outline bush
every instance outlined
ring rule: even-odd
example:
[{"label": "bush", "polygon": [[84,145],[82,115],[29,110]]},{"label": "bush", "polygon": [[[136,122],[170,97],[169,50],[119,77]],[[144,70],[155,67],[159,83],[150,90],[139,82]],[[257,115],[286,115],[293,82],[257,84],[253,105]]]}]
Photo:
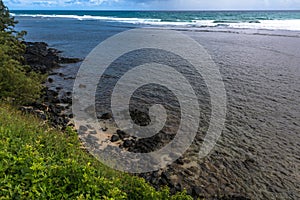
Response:
[{"label": "bush", "polygon": [[22,65],[24,59],[22,56],[25,50],[25,46],[21,43],[21,39],[24,32],[16,32],[13,28],[16,22],[11,16],[10,18],[8,9],[4,6],[2,1],[0,0],[0,99],[4,99],[9,100],[15,103],[25,104],[32,102],[39,97],[42,89],[41,83],[44,77],[36,73],[31,71],[29,66]]},{"label": "bush", "polygon": [[123,173],[115,171],[101,164],[100,162],[80,148],[81,145],[76,133],[70,129],[63,133],[48,127],[47,125],[42,125],[43,122],[31,116],[23,115],[10,106],[0,103],[0,199],[139,199],[172,199],[176,200],[185,199],[193,199],[184,193],[180,193],[171,197],[167,188],[157,192],[153,187],[146,183],[143,179]]}]

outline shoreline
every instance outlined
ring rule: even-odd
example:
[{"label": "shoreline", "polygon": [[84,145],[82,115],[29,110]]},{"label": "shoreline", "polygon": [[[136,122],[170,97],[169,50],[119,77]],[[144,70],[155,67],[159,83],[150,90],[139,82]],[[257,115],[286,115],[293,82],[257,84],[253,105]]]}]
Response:
[{"label": "shoreline", "polygon": [[[88,126],[76,129],[72,120],[73,116],[71,109],[72,103],[72,96],[71,92],[61,87],[55,87],[55,79],[65,77],[65,75],[57,72],[64,67],[66,63],[70,68],[74,64],[80,64],[82,60],[75,58],[67,58],[59,56],[62,52],[56,49],[49,48],[47,43],[42,42],[25,42],[27,48],[24,56],[26,60],[26,64],[30,65],[32,69],[48,76],[45,86],[45,92],[39,101],[30,105],[20,107],[20,110],[25,113],[33,114],[44,121],[51,124],[55,128],[65,131],[68,126],[75,130],[79,136],[85,133],[88,133]],[[112,116],[108,113],[104,113],[102,116],[98,117],[100,125],[104,127],[101,133],[93,136],[102,142],[97,144],[101,146],[100,149],[109,147],[110,148],[120,148],[120,150],[137,152],[150,151],[154,150],[163,138],[162,133],[158,138],[154,138],[158,141],[153,143],[152,139],[140,140],[131,136],[123,131],[118,129],[112,122]],[[156,189],[159,190],[167,186],[170,188],[170,193],[174,195],[178,192],[182,192],[186,187],[187,185],[180,181],[166,169],[162,169],[151,173],[133,174],[142,178]],[[251,198],[238,194],[230,194],[219,196],[212,191],[209,194],[201,190],[196,185],[187,189],[187,194],[190,195],[194,198],[201,198],[225,200],[228,199],[238,199],[247,200]],[[195,175],[193,172],[197,166],[197,162],[186,158],[179,158],[175,163],[180,169],[191,176]],[[148,123],[147,114],[142,112],[136,112],[134,118],[140,121],[137,123]],[[81,149],[88,152],[82,143]],[[63,60],[63,64],[59,62]]]},{"label": "shoreline", "polygon": [[[142,199],[150,196],[154,199],[173,198],[172,194],[178,194],[179,198],[198,199],[220,200],[241,199],[300,199],[299,187],[300,145],[300,108],[300,67],[300,11],[255,11],[163,12],[126,11],[122,12],[106,11],[90,11],[20,10],[12,13],[3,5],[3,16],[1,48],[4,52],[1,88],[4,84],[2,95],[9,102],[30,102],[38,97],[42,88],[43,92],[40,98],[33,103],[17,107],[2,102],[0,127],[4,167],[2,171],[4,183],[2,191],[8,198],[29,195],[60,198],[63,193],[66,198],[85,194],[89,197],[117,198]],[[205,71],[197,73],[189,63],[183,62],[170,52],[154,48],[146,52],[143,48],[121,55],[107,67],[101,60],[125,48],[137,45],[148,49],[148,40],[165,39],[184,51],[195,60],[202,62],[205,69],[208,59],[192,52],[198,48],[191,45],[181,45],[181,39],[170,31],[159,36],[125,38],[125,44],[115,39],[111,45],[111,37],[136,28],[156,29],[161,30],[166,29],[182,33],[202,47],[216,69],[226,93],[226,120],[220,136],[207,156],[199,158],[215,116],[214,111],[216,99],[220,99],[224,94],[213,92]],[[122,124],[128,116],[136,124],[147,127],[157,116],[149,117],[153,105],[163,106],[167,115],[164,127],[152,136],[141,138],[130,135],[132,131],[131,125],[121,130],[117,127],[115,106],[122,115],[125,110],[127,117],[120,116]],[[192,109],[197,104],[200,114],[184,122],[184,116],[189,115],[194,111],[184,112],[189,106],[189,101],[183,101],[171,90],[185,84],[175,73],[167,72],[164,67],[153,68],[149,67],[137,72],[138,66],[148,62],[164,64],[174,68],[187,79],[197,97],[198,103],[190,103]],[[173,142],[181,126],[194,127],[193,120],[198,120],[197,133],[184,153],[176,154],[176,146]],[[149,173],[126,173],[118,170],[125,166],[126,170],[139,166],[153,165],[170,159],[174,154],[178,159],[165,167]],[[88,107],[83,104],[76,105],[78,98],[74,99],[74,109],[88,111],[83,119],[72,113],[73,83],[84,92],[79,94],[95,101]],[[164,149],[167,145],[172,147],[171,152],[149,160],[145,154]],[[82,71],[81,63],[86,57],[95,66],[85,74],[77,73]],[[142,84],[132,94],[131,83],[127,81],[127,72],[132,72],[133,82],[138,81]],[[98,55],[90,52],[101,43],[107,44]],[[155,74],[161,74],[157,85],[154,77],[149,81],[157,86],[148,86],[148,78]],[[95,108],[96,121],[85,120]],[[101,66],[107,68],[100,78],[96,75]],[[122,95],[115,95],[118,84],[122,86]],[[127,159],[127,152],[136,153],[144,157],[134,156]],[[27,49],[23,56],[23,45],[18,46],[22,40]],[[90,83],[98,87],[90,93]],[[170,88],[165,86],[164,78],[168,80]],[[190,94],[183,94],[187,99],[192,98]],[[5,37],[12,37],[12,45]],[[186,137],[191,129],[185,129]],[[103,163],[102,158],[101,152],[105,153]],[[94,64],[93,57],[99,58]],[[97,83],[92,79],[99,78]]]},{"label": "shoreline", "polygon": [[[195,197],[204,197],[208,199],[214,199],[223,197],[229,199],[236,197],[252,199],[261,198],[293,198],[297,199],[296,186],[299,181],[294,167],[297,163],[297,142],[299,138],[297,132],[299,111],[297,95],[299,94],[299,89],[297,89],[299,70],[298,38],[290,37],[285,37],[223,33],[192,32],[187,34],[191,36],[208,50],[220,68],[228,94],[228,114],[226,126],[221,139],[212,154],[201,162],[193,157],[193,151],[186,153],[183,159],[179,159],[166,170],[142,175],[147,181],[157,188],[169,184],[173,190],[187,188],[188,193]],[[54,70],[49,76],[64,89],[63,83],[71,83],[75,75],[70,72],[76,64],[71,64]],[[201,141],[200,137],[194,142],[198,145]],[[64,95],[64,91],[60,90],[58,96]],[[55,86],[50,86],[51,90],[55,90]],[[194,151],[198,150],[196,145]],[[286,193],[287,189],[291,192]]]},{"label": "shoreline", "polygon": [[[36,115],[43,120],[49,122],[53,127],[65,130],[67,126],[74,126],[72,122],[73,115],[71,111],[72,99],[72,95],[69,91],[64,93],[64,95],[58,95],[64,89],[59,87],[53,89],[48,86],[54,81],[50,76],[53,72],[54,69],[61,68],[63,63],[64,64],[80,63],[83,60],[76,58],[68,58],[60,56],[62,52],[58,50],[53,48],[49,48],[47,43],[41,42],[23,42],[26,46],[26,50],[24,56],[25,60],[24,64],[29,65],[33,71],[40,73],[47,76],[46,82],[41,84],[45,85],[44,86],[43,94],[41,96],[39,100],[32,104],[27,105],[20,107],[20,110],[27,113],[31,113]],[[62,74],[57,74],[57,76],[62,76]]]}]

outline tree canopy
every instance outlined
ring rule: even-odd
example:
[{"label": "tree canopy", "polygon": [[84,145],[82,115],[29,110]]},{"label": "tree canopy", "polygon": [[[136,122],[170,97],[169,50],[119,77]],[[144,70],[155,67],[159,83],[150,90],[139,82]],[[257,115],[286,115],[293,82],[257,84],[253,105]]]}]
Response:
[{"label": "tree canopy", "polygon": [[15,21],[14,17],[11,17],[8,9],[4,4],[2,0],[0,0],[0,31],[14,31],[13,29],[15,25],[18,22],[16,21]]},{"label": "tree canopy", "polygon": [[25,50],[25,46],[23,45],[21,41],[25,32],[17,32],[14,28],[17,21],[15,21],[14,17],[10,16],[9,10],[4,4],[2,0],[0,0],[0,99],[8,100],[14,103],[28,103],[33,101],[39,97],[42,87],[41,83],[42,79],[42,76],[36,73],[31,71],[29,66],[23,65],[24,61],[23,55]]}]

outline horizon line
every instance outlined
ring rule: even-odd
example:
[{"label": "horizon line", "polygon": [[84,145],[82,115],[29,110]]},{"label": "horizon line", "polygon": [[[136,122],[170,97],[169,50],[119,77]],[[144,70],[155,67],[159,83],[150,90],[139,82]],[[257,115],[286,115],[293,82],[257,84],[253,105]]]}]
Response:
[{"label": "horizon line", "polygon": [[187,12],[191,11],[190,12],[196,11],[194,12],[205,11],[299,11],[300,13],[300,9],[257,9],[188,9],[184,10],[174,9],[167,10],[163,9],[144,9],[146,10],[140,9],[100,9],[96,10],[90,9],[85,10],[81,9],[8,9],[11,11],[123,11],[127,12],[134,11],[157,12]]}]

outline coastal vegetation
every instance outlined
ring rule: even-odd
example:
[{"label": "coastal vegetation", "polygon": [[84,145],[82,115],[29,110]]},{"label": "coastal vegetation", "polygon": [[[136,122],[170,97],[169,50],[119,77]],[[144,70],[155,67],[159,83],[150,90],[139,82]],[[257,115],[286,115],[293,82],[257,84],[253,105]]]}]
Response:
[{"label": "coastal vegetation", "polygon": [[25,32],[18,32],[13,29],[16,23],[14,18],[10,16],[8,8],[0,1],[0,199],[152,199],[193,199],[184,192],[172,196],[167,187],[158,191],[147,183],[141,178],[113,170],[104,165],[84,150],[78,137],[76,132],[70,126],[63,131],[54,128],[44,121],[34,116],[18,110],[18,106],[28,104],[33,102],[40,97],[43,88],[42,83],[45,76],[33,71],[29,66],[25,65],[23,55],[25,50],[25,46],[22,41]]},{"label": "coastal vegetation", "polygon": [[105,166],[81,148],[81,144],[75,131],[68,129],[63,133],[50,127],[42,121],[33,116],[23,114],[10,105],[1,103],[0,112],[0,199],[150,199],[193,199],[184,193],[179,193],[173,196],[170,195],[168,188],[158,191],[148,184],[141,178],[113,170]]},{"label": "coastal vegetation", "polygon": [[30,67],[24,64],[24,59],[22,56],[25,50],[25,46],[22,42],[22,38],[25,33],[24,31],[20,32],[15,31],[14,27],[17,22],[14,18],[9,15],[8,8],[0,1],[0,66],[0,99],[9,101],[18,104],[31,102],[38,98],[40,94],[42,89],[42,85],[40,84],[43,80],[43,76],[39,74],[32,71]]}]

